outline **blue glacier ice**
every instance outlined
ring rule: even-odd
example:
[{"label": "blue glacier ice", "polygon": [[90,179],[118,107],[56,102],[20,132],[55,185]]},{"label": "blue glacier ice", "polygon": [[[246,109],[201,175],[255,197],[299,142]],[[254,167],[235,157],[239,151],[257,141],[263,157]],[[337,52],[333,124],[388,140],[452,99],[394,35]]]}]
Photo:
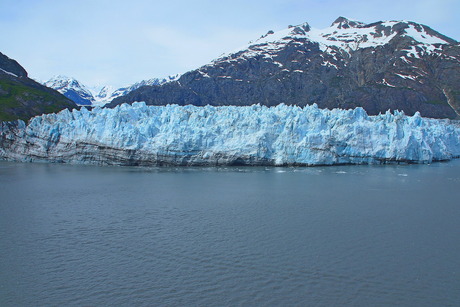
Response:
[{"label": "blue glacier ice", "polygon": [[456,121],[422,118],[417,112],[413,117],[397,111],[369,117],[361,107],[353,110],[332,109],[320,109],[315,105],[303,107],[281,105],[270,107],[257,105],[241,107],[233,106],[218,107],[208,106],[203,107],[170,105],[164,106],[147,106],[142,101],[131,105],[124,104],[112,109],[98,107],[90,111],[85,108],[34,117],[27,125],[22,121],[3,123],[0,127],[0,158],[17,161],[39,161],[120,165],[317,165],[385,163],[390,162],[429,163],[433,161],[448,160],[460,156],[460,125]]}]

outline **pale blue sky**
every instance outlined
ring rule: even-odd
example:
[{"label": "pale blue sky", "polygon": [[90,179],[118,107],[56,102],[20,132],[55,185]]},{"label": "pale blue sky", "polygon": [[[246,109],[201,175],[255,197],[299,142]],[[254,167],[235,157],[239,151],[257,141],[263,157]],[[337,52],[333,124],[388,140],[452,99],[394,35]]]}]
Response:
[{"label": "pale blue sky", "polygon": [[0,51],[21,63],[33,78],[46,80],[57,74],[61,74],[74,77],[88,85],[109,84],[117,87],[131,84],[144,79],[182,73],[208,63],[221,54],[235,49],[271,30],[281,30],[288,26],[307,22],[314,28],[327,28],[337,17],[343,16],[369,23],[382,20],[408,20],[425,24],[454,39],[460,40],[460,0],[400,0],[396,1],[314,0],[234,0],[230,1],[198,0],[191,1],[179,0],[150,1],[144,0],[81,0],[77,1],[49,0],[0,0],[0,25],[2,34],[0,38]]}]

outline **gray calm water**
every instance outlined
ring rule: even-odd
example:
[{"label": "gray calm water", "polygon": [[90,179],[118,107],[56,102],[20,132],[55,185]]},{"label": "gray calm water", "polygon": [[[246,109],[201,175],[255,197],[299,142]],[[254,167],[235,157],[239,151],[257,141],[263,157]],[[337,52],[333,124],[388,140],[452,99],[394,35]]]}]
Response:
[{"label": "gray calm water", "polygon": [[318,167],[312,168],[162,168],[156,169],[32,164],[0,163],[0,306],[459,306],[460,296],[460,161],[430,165]]}]

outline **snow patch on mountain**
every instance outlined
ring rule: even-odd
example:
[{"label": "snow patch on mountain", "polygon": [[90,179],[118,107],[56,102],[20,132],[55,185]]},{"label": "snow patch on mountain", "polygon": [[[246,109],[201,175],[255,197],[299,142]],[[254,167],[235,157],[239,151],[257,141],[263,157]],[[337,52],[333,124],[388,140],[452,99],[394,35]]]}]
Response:
[{"label": "snow patch on mountain", "polygon": [[5,70],[1,68],[0,67],[0,71],[4,73],[12,76],[17,78],[19,76],[11,72]]},{"label": "snow patch on mountain", "polygon": [[271,108],[258,105],[243,107],[230,106],[222,107],[207,106],[203,107],[170,105],[164,106],[146,106],[143,102],[130,105],[124,104],[111,109],[95,107],[91,112],[86,109],[67,111],[33,118],[27,126],[21,121],[14,123],[2,123],[0,127],[0,157],[7,160],[132,165],[232,165],[238,164],[255,165],[314,165],[357,164],[397,162],[422,163],[451,159],[460,156],[460,125],[452,121],[423,118],[417,113],[411,117],[397,111],[369,117],[361,107],[351,110],[332,109],[320,109],[315,105],[303,107],[280,105]]}]

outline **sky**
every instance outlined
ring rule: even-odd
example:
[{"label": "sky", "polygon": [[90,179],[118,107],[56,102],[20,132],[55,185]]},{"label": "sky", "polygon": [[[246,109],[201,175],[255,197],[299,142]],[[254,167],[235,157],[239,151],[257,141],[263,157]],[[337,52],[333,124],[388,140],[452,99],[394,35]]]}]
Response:
[{"label": "sky", "polygon": [[48,0],[0,0],[0,52],[18,61],[28,72],[30,77],[40,81],[45,81],[56,75],[64,75],[75,78],[87,86],[111,85],[115,87],[126,86],[142,80],[158,77],[163,77],[192,70],[208,63],[222,54],[237,49],[250,41],[258,38],[269,30],[282,30],[288,26],[308,22],[311,27],[320,29],[328,27],[337,17],[342,16],[368,23],[387,20],[408,20],[424,24],[456,40],[460,40],[460,1],[456,0],[368,0],[364,1],[348,0],[235,0],[227,1],[205,0],[129,0],[80,0],[76,1]]}]

